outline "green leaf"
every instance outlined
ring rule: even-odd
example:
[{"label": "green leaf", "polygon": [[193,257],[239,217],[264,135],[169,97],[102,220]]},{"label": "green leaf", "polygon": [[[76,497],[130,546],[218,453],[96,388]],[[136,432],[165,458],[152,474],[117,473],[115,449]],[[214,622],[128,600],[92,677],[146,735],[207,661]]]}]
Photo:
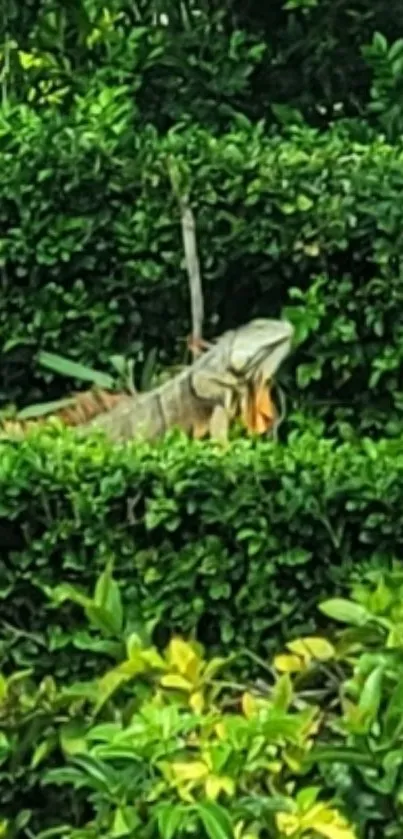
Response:
[{"label": "green leaf", "polygon": [[119,586],[113,577],[113,563],[109,562],[97,581],[94,594],[94,602],[96,606],[108,613],[111,627],[117,635],[121,632],[123,625],[123,609]]},{"label": "green leaf", "polygon": [[111,829],[109,835],[116,838],[126,836],[126,837],[135,835],[136,829],[141,826],[141,821],[138,815],[135,807],[129,806],[121,806],[116,809],[115,812]]},{"label": "green leaf", "polygon": [[30,764],[31,768],[35,768],[44,760],[49,756],[55,748],[57,744],[56,736],[50,735],[49,737],[40,743],[38,745],[35,749]]},{"label": "green leaf", "polygon": [[72,785],[76,790],[90,785],[86,776],[82,771],[70,766],[66,766],[66,767],[51,769],[44,773],[41,779],[41,782],[44,786],[49,784],[59,786]]},{"label": "green leaf", "polygon": [[307,810],[311,808],[316,802],[319,795],[321,791],[321,787],[314,786],[312,787],[306,787],[299,791],[296,796],[296,802],[298,806],[298,809]]},{"label": "green leaf", "polygon": [[101,762],[93,758],[89,755],[80,755],[71,758],[72,765],[79,770],[86,774],[91,781],[92,786],[100,791],[109,795],[110,794],[111,774],[109,767],[105,767]]},{"label": "green leaf", "polygon": [[10,753],[11,749],[11,745],[9,740],[4,732],[0,731],[0,763],[4,762]]},{"label": "green leaf", "polygon": [[397,682],[393,691],[386,709],[384,719],[384,728],[386,737],[394,737],[401,731],[403,724],[402,710],[403,706],[403,676]]},{"label": "green leaf", "polygon": [[314,202],[313,202],[311,198],[304,194],[300,194],[297,198],[297,205],[298,209],[302,211],[306,211],[312,208]]},{"label": "green leaf", "polygon": [[149,390],[152,386],[153,382],[153,377],[155,373],[156,363],[158,355],[157,348],[153,347],[149,352],[146,357],[141,373],[140,382],[140,391],[145,392]]},{"label": "green leaf", "polygon": [[379,54],[386,54],[388,50],[388,43],[384,35],[378,31],[373,35],[373,46],[375,47]]},{"label": "green leaf", "polygon": [[43,403],[33,404],[23,409],[16,414],[16,420],[21,421],[33,419],[55,413],[60,410],[75,404],[75,398],[67,398]]},{"label": "green leaf", "polygon": [[172,839],[180,827],[185,811],[184,807],[180,805],[176,805],[164,802],[157,810],[157,820],[159,832],[161,835],[162,839]]},{"label": "green leaf", "polygon": [[81,606],[85,609],[92,604],[91,599],[83,592],[79,588],[67,583],[66,584],[62,583],[52,589],[48,587],[45,590],[47,595],[55,604],[59,605],[68,600],[69,600]]},{"label": "green leaf", "polygon": [[117,629],[118,623],[115,617],[109,609],[102,608],[91,601],[89,605],[85,609],[86,616],[94,628],[98,629],[107,636],[115,636],[120,629]]},{"label": "green leaf", "polygon": [[370,673],[365,682],[361,693],[358,705],[360,710],[365,717],[369,724],[375,719],[380,705],[382,694],[382,685],[384,668],[381,664]]},{"label": "green leaf", "polygon": [[280,208],[285,215],[292,215],[297,210],[296,205],[292,204],[289,202],[284,202],[284,203],[280,205]]},{"label": "green leaf", "polygon": [[321,763],[321,762],[334,764],[338,763],[355,766],[366,766],[373,767],[374,763],[373,755],[364,753],[356,749],[341,747],[320,747],[318,746],[304,756],[304,764]]},{"label": "green leaf", "polygon": [[274,115],[282,125],[301,125],[304,123],[304,119],[302,113],[297,109],[288,105],[280,104],[273,104],[270,106]]},{"label": "green leaf", "polygon": [[349,600],[341,598],[332,598],[319,605],[319,610],[328,617],[343,623],[352,624],[356,626],[363,626],[371,620],[371,614],[362,606]]},{"label": "green leaf", "polygon": [[211,801],[206,801],[195,805],[209,839],[232,839],[234,834],[231,820],[226,810],[215,802]]},{"label": "green leaf", "polygon": [[114,378],[108,374],[103,372],[94,370],[82,364],[78,363],[59,355],[41,350],[38,354],[37,359],[40,365],[62,375],[85,381],[89,381],[101,388],[109,390],[113,390],[115,386]]},{"label": "green leaf", "polygon": [[273,688],[271,698],[274,708],[283,711],[287,711],[291,703],[293,696],[293,688],[291,679],[289,674],[286,672],[281,675],[277,680]]},{"label": "green leaf", "polygon": [[68,756],[79,754],[87,751],[86,730],[86,726],[82,723],[77,722],[73,720],[61,726],[60,731],[60,741],[63,752]]}]

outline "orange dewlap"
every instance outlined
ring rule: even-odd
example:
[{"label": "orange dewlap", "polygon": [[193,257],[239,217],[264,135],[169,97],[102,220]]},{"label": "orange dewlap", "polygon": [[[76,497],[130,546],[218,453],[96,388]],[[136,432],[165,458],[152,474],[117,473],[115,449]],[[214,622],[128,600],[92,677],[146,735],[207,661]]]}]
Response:
[{"label": "orange dewlap", "polygon": [[277,416],[277,412],[268,387],[260,385],[251,390],[251,392],[243,408],[242,417],[244,424],[250,433],[263,434],[272,428]]}]

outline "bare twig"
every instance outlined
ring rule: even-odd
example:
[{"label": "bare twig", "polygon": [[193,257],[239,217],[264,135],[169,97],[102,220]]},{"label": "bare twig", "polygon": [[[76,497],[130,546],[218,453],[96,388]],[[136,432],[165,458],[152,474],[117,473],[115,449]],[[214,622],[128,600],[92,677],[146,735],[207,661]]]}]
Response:
[{"label": "bare twig", "polygon": [[189,202],[189,195],[187,190],[181,189],[179,174],[171,163],[169,170],[173,188],[180,207],[181,217],[182,236],[185,256],[185,261],[189,284],[191,308],[191,321],[192,331],[189,346],[194,356],[200,354],[203,348],[203,334],[204,306],[200,265],[197,249],[196,234],[196,225],[194,215]]},{"label": "bare twig", "polygon": [[180,199],[182,234],[184,247],[186,267],[189,281],[191,308],[192,336],[192,351],[197,356],[201,351],[203,329],[204,311],[204,305],[201,279],[200,266],[197,250],[196,237],[196,226],[193,212],[186,196]]}]

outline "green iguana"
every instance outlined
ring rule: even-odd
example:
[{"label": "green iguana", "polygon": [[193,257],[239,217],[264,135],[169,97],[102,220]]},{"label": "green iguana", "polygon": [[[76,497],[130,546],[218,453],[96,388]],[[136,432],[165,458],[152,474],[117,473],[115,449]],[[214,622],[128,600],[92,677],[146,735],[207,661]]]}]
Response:
[{"label": "green iguana", "polygon": [[126,397],[110,409],[97,415],[78,429],[81,436],[95,428],[102,429],[112,441],[126,441],[136,437],[151,440],[161,437],[171,428],[177,427],[199,438],[208,433],[214,440],[227,441],[230,422],[238,415],[246,417],[251,391],[257,394],[264,389],[266,393],[281,363],[290,352],[294,331],[292,325],[286,321],[263,319],[257,319],[239,328],[226,332],[202,355],[195,362],[169,381],[149,392]]},{"label": "green iguana", "polygon": [[290,351],[294,328],[288,322],[260,319],[224,334],[213,344],[203,343],[200,349],[207,350],[191,365],[152,391],[138,394],[100,390],[85,391],[62,401],[63,406],[56,408],[51,402],[48,409],[38,419],[0,419],[0,437],[23,437],[31,428],[43,425],[52,417],[60,419],[63,424],[76,428],[82,436],[94,428],[102,428],[113,441],[128,440],[134,437],[151,440],[159,437],[173,427],[178,427],[198,438],[207,434],[222,441],[227,439],[229,424],[236,418],[241,419],[249,432],[261,434],[276,427],[276,412],[269,390],[273,378],[280,364]]}]

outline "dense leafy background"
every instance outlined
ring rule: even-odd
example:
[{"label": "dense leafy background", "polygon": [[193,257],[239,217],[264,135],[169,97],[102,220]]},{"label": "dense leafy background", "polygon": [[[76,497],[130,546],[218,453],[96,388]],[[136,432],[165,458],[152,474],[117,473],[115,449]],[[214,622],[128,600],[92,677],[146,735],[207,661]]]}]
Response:
[{"label": "dense leafy background", "polygon": [[[288,745],[267,796],[262,789],[254,719],[239,722],[254,760],[240,751],[231,770],[239,788],[234,800],[213,812],[202,788],[197,801],[205,809],[183,815],[175,787],[160,787],[150,808],[142,806],[168,717],[175,724],[175,709],[161,707],[160,693],[145,707],[148,727],[143,744],[143,775],[123,767],[110,728],[94,776],[94,764],[64,765],[88,745],[95,719],[91,706],[101,670],[122,659],[123,640],[88,625],[77,598],[53,598],[51,587],[78,583],[88,596],[105,564],[113,561],[121,586],[129,633],[146,624],[160,648],[174,631],[195,634],[211,649],[227,652],[249,648],[262,657],[266,680],[268,655],[285,639],[316,628],[326,619],[315,611],[318,599],[344,590],[351,575],[361,579],[364,567],[379,568],[402,554],[402,363],[403,9],[401,2],[346,0],[227,1],[73,0],[66,5],[49,0],[9,0],[0,20],[0,407],[57,397],[77,383],[38,370],[36,352],[44,348],[105,369],[112,353],[125,353],[140,369],[151,348],[164,366],[181,360],[190,323],[178,208],[168,172],[189,192],[196,219],[207,307],[206,337],[256,316],[286,314],[296,325],[297,348],[281,374],[293,413],[286,425],[287,447],[238,440],[227,452],[173,438],[158,448],[132,447],[128,453],[95,440],[77,445],[72,435],[48,431],[22,442],[0,445],[0,784],[2,791],[0,837],[31,839],[64,818],[68,839],[131,836],[229,837],[236,823],[238,839],[284,835],[274,817],[279,791],[286,785],[296,833],[352,838],[323,804],[331,797],[357,828],[359,839],[401,835],[402,584],[400,575],[359,597],[336,663],[308,675],[310,702],[319,702],[323,724],[319,734],[328,756],[302,767],[301,742]],[[132,694],[105,707],[101,721],[144,721],[142,688],[138,684]],[[274,712],[270,697],[263,723],[279,731],[278,707],[289,710],[294,688],[280,678]],[[334,827],[301,824],[318,794]],[[181,708],[171,746],[184,760],[182,726],[189,732],[188,710]],[[59,766],[62,789],[48,793],[43,783],[48,766]],[[256,672],[244,657],[233,678],[255,678]],[[111,622],[118,620],[117,595],[112,586]],[[263,744],[273,758],[276,748],[264,728]],[[298,716],[308,694],[297,691]],[[281,718],[288,734],[296,719]],[[394,438],[375,443],[363,435]],[[302,747],[312,748],[306,728]]]},{"label": "dense leafy background", "polygon": [[380,4],[292,2],[261,13],[253,3],[220,8],[213,3],[179,5],[168,14],[164,4],[72,3],[66,9],[50,1],[28,4],[21,17],[12,4],[4,21],[1,122],[0,245],[1,294],[0,339],[2,358],[1,403],[26,404],[44,397],[56,397],[75,383],[38,373],[34,357],[39,348],[62,352],[99,367],[112,353],[123,352],[140,364],[151,347],[157,349],[160,364],[183,359],[185,337],[189,330],[189,307],[178,211],[167,168],[176,167],[183,188],[189,188],[196,216],[208,311],[205,331],[209,336],[256,314],[278,315],[284,306],[295,305],[292,289],[299,289],[297,318],[304,340],[287,381],[294,404],[322,415],[332,431],[346,426],[390,434],[399,431],[402,399],[399,372],[401,360],[401,125],[402,12],[395,3],[383,22]]},{"label": "dense leafy background", "polygon": [[323,593],[328,594],[347,582],[349,573],[361,564],[392,557],[400,541],[403,464],[398,442],[334,445],[326,440],[319,444],[314,435],[299,436],[286,448],[237,440],[227,453],[181,439],[155,447],[132,446],[129,451],[96,441],[77,444],[73,432],[63,435],[45,431],[29,437],[24,445],[1,444],[1,539],[3,547],[2,580],[2,655],[4,665],[30,666],[35,659],[42,674],[56,672],[65,677],[77,661],[80,669],[80,655],[71,656],[76,644],[74,611],[60,614],[47,608],[44,586],[68,581],[92,588],[106,561],[113,559],[128,606],[140,621],[155,621],[159,639],[174,629],[187,633],[195,630],[202,641],[226,650],[235,643],[251,647],[263,654],[288,633],[311,627],[312,606]]}]

